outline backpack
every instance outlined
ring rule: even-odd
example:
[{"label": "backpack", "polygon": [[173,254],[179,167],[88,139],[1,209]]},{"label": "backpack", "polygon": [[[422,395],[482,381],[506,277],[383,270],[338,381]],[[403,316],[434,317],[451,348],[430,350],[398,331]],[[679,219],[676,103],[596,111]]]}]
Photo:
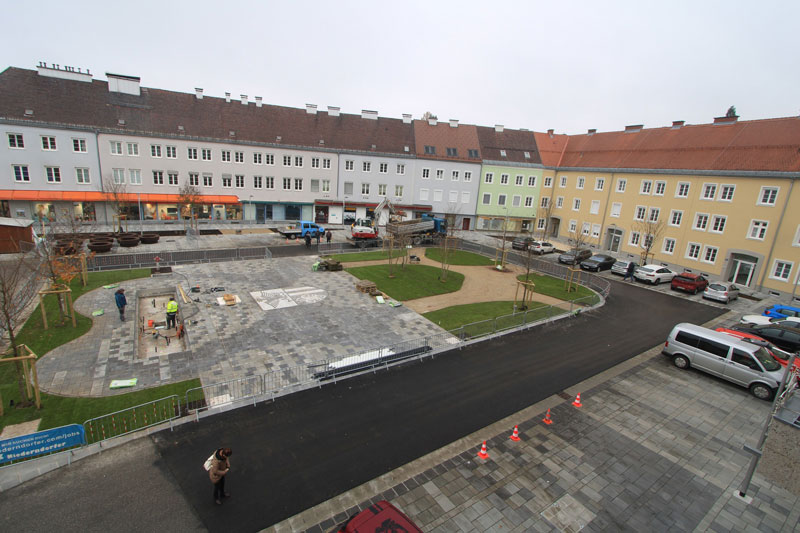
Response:
[{"label": "backpack", "polygon": [[204,462],[203,466],[206,471],[210,471],[211,468],[215,457],[216,451],[209,456],[209,458]]}]

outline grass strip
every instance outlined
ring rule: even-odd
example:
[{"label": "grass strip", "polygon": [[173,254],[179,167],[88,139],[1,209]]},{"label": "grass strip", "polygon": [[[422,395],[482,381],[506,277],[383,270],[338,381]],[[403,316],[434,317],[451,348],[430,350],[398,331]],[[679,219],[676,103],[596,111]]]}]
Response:
[{"label": "grass strip", "polygon": [[389,278],[389,265],[377,265],[346,268],[348,272],[359,279],[374,281],[378,289],[396,300],[406,301],[418,298],[454,292],[460,289],[464,280],[463,274],[451,271],[447,273],[447,279],[444,283],[439,279],[442,273],[441,268],[414,264],[401,269],[398,265],[394,265],[392,269],[394,277]]}]

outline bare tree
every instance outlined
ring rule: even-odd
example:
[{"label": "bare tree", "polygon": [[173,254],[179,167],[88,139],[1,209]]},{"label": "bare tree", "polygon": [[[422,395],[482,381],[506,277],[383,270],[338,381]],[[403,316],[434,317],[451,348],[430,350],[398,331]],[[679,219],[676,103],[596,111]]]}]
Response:
[{"label": "bare tree", "polygon": [[201,193],[198,187],[187,182],[177,191],[179,196],[178,200],[180,207],[185,229],[187,220],[188,219],[190,233],[199,234],[195,209],[200,203]]},{"label": "bare tree", "polygon": [[112,178],[105,179],[103,186],[105,191],[109,197],[109,204],[112,209],[115,218],[114,227],[115,232],[117,229],[117,223],[119,228],[119,232],[123,233],[123,214],[122,216],[123,207],[126,202],[127,194],[127,188],[124,182],[119,183]]},{"label": "bare tree", "polygon": [[651,250],[657,241],[662,235],[665,229],[665,224],[663,219],[659,218],[653,220],[654,216],[659,216],[651,211],[645,220],[638,221],[634,224],[632,229],[640,234],[640,245],[642,249],[641,256],[641,264],[647,264],[651,262],[654,256]]},{"label": "bare tree", "polygon": [[547,207],[541,208],[537,213],[540,219],[545,218],[545,223],[541,230],[540,237],[541,240],[547,240],[547,234],[550,228],[552,212],[553,212],[554,205],[552,202],[548,202]]},{"label": "bare tree", "polygon": [[591,229],[589,224],[582,221],[578,220],[573,231],[572,227],[568,233],[571,245],[573,250],[577,250],[584,247],[591,233],[590,234]]}]

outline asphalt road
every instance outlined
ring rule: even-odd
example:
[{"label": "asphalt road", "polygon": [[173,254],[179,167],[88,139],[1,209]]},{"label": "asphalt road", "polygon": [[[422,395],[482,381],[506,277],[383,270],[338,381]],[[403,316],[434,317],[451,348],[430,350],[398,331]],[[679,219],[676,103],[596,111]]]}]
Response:
[{"label": "asphalt road", "polygon": [[[50,518],[64,530],[109,530],[103,517],[136,515],[135,521],[115,520],[113,530],[165,529],[164,509],[175,510],[166,519],[183,523],[182,530],[197,528],[200,523],[210,531],[254,531],[280,521],[473,432],[661,343],[673,325],[681,321],[702,323],[720,314],[723,310],[615,281],[608,304],[597,311],[440,355],[433,359],[355,378],[209,418],[154,435],[156,451],[142,443],[140,453],[119,452],[120,459],[87,477],[76,474],[90,466],[64,469],[7,492],[0,502],[3,530],[39,530]],[[222,507],[212,504],[212,486],[201,463],[218,446],[233,447],[232,468],[225,488],[234,495]],[[92,519],[84,520],[80,529],[60,519],[72,510],[76,493],[84,499],[83,493],[91,494]],[[157,512],[137,512],[155,505]],[[118,508],[130,498],[130,508]]]}]

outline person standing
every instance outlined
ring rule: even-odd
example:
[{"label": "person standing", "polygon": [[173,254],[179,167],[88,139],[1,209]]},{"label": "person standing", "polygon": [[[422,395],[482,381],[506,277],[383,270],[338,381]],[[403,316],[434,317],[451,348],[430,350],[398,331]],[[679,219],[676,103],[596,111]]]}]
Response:
[{"label": "person standing", "polygon": [[310,248],[311,242],[311,237],[309,233],[306,233],[305,238],[305,243],[307,248]]},{"label": "person standing", "polygon": [[316,235],[316,244],[319,246],[321,238],[321,236],[319,232],[317,232]]},{"label": "person standing", "polygon": [[326,232],[326,241],[329,245],[330,244],[332,236],[331,231],[329,228]]},{"label": "person standing", "polygon": [[178,310],[178,305],[174,298],[175,297],[171,297],[167,305],[167,311],[166,315],[167,325],[167,329],[171,328],[176,327],[176,317]]},{"label": "person standing", "polygon": [[627,266],[625,276],[624,274],[623,281],[624,281],[628,279],[629,277],[633,283],[634,279],[634,273],[636,268],[636,264],[632,261],[630,261]]},{"label": "person standing", "polygon": [[210,479],[214,486],[213,495],[216,505],[222,505],[222,498],[230,497],[229,493],[225,492],[225,478],[230,469],[230,463],[229,458],[232,453],[231,448],[220,448],[214,453],[209,474]]},{"label": "person standing", "polygon": [[127,303],[123,288],[121,288],[116,291],[115,296],[115,303],[118,308],[120,316],[120,320],[124,322],[125,318],[124,314]]}]

